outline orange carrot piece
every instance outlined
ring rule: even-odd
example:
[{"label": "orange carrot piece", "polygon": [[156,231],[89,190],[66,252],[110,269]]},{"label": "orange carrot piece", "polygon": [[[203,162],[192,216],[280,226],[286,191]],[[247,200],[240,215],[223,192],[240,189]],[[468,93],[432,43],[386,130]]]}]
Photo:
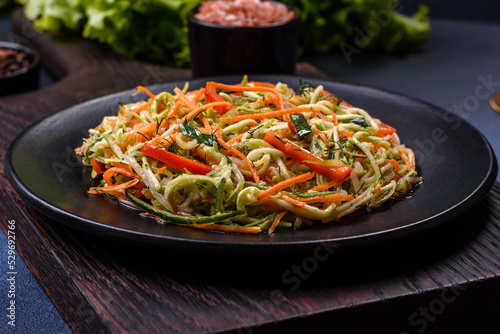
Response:
[{"label": "orange carrot piece", "polygon": [[408,169],[409,171],[411,167],[411,163],[409,159],[406,154],[401,151],[400,152],[401,158],[402,158],[404,162]]},{"label": "orange carrot piece", "polygon": [[388,162],[391,163],[396,171],[400,171],[402,168],[398,162],[394,159],[389,159]]},{"label": "orange carrot piece", "polygon": [[181,105],[182,105],[181,100],[178,100],[173,103],[172,107],[165,118],[163,119],[162,124],[163,126],[163,122],[166,122],[173,117],[174,117],[178,110]]},{"label": "orange carrot piece", "polygon": [[330,147],[329,142],[327,138],[322,131],[317,128],[314,125],[314,133],[316,134],[320,137],[327,147],[328,148]]},{"label": "orange carrot piece", "polygon": [[326,203],[329,205],[332,203],[336,203],[334,204],[339,205],[344,201],[349,201],[355,198],[354,197],[353,195],[347,194],[337,193],[339,194],[333,194],[322,196],[318,196],[306,198],[297,198],[296,200],[301,202],[305,204],[308,203]]},{"label": "orange carrot piece", "polygon": [[155,174],[158,175],[162,172],[167,169],[167,166],[166,165],[157,169]]},{"label": "orange carrot piece", "polygon": [[280,199],[284,200],[288,202],[297,207],[301,208],[305,207],[306,203],[300,200],[284,195],[283,195],[279,197],[281,198]]},{"label": "orange carrot piece", "polygon": [[110,175],[118,174],[122,174],[131,178],[138,179],[140,179],[139,175],[125,168],[119,167],[113,167],[111,168],[110,168],[104,173],[103,178],[104,178],[106,174],[106,178],[107,177]]},{"label": "orange carrot piece", "polygon": [[192,224],[194,225],[189,225],[189,226],[200,229],[207,230],[220,231],[232,233],[239,233],[254,234],[259,233],[261,232],[261,228],[257,226],[250,227],[246,227],[242,226],[242,227],[233,226],[217,224]]},{"label": "orange carrot piece", "polygon": [[274,220],[270,227],[269,226],[268,232],[269,234],[273,233],[277,226],[281,220],[288,212],[289,211],[284,211],[279,214],[278,215]]},{"label": "orange carrot piece", "polygon": [[192,110],[196,109],[196,107],[194,103],[190,101],[188,97],[177,87],[175,87],[174,90],[179,100],[181,100],[183,104]]},{"label": "orange carrot piece", "polygon": [[74,149],[75,153],[79,154],[83,153],[89,144],[88,142],[84,142],[80,147]]},{"label": "orange carrot piece", "polygon": [[232,106],[232,104],[228,102],[224,101],[226,102],[214,102],[206,104],[192,111],[178,121],[183,124],[184,120],[188,120],[189,121],[193,119],[196,115],[205,110],[219,106]]},{"label": "orange carrot piece", "polygon": [[304,182],[314,177],[315,176],[315,172],[307,172],[309,173],[302,174],[286,180],[281,182],[280,182],[259,194],[258,197],[259,200],[265,198],[274,194],[293,185],[297,183]]},{"label": "orange carrot piece", "polygon": [[94,170],[98,175],[102,174],[106,171],[105,164],[95,159],[91,159],[91,163],[92,167]]},{"label": "orange carrot piece", "polygon": [[232,143],[240,141],[245,134],[249,132],[247,131],[244,132],[234,137],[227,141],[228,144],[232,144]]},{"label": "orange carrot piece", "polygon": [[249,81],[248,84],[253,84],[255,86],[262,87],[266,87],[270,88],[275,89],[275,84],[269,83],[270,82],[253,81]]},{"label": "orange carrot piece", "polygon": [[141,91],[146,93],[150,98],[154,99],[155,97],[155,96],[151,91],[146,88],[142,86],[137,86],[137,90],[136,92],[132,94],[132,96],[136,96]]},{"label": "orange carrot piece", "polygon": [[113,162],[110,164],[114,167],[117,167],[125,169],[131,172],[133,172],[133,170],[132,166],[129,165],[124,163],[119,163]]},{"label": "orange carrot piece", "polygon": [[327,190],[333,187],[335,187],[341,184],[342,182],[332,180],[332,181],[327,182],[319,185],[310,189],[308,192],[319,192]]},{"label": "orange carrot piece", "polygon": [[228,123],[233,123],[241,121],[247,119],[256,119],[273,118],[300,112],[312,112],[310,108],[301,106],[298,107],[285,109],[281,109],[274,111],[260,113],[252,114],[239,115],[228,117],[224,117],[220,118],[221,122]]},{"label": "orange carrot piece", "polygon": [[153,103],[153,101],[147,101],[149,102],[145,102],[140,105],[132,110],[132,112],[139,114],[141,111],[145,110],[150,107]]},{"label": "orange carrot piece", "polygon": [[175,143],[175,137],[176,133],[180,130],[178,130],[166,137],[159,137],[152,141],[151,144],[157,147],[161,147],[168,148],[174,143]]},{"label": "orange carrot piece", "polygon": [[99,187],[93,188],[88,191],[88,193],[93,194],[97,194],[100,192],[109,192],[113,191],[126,189],[132,187],[138,183],[140,181],[137,179],[136,179],[117,185],[107,186],[103,187]]},{"label": "orange carrot piece", "polygon": [[209,122],[206,117],[202,114],[200,114],[199,117],[203,124],[206,131],[211,132],[211,127]]},{"label": "orange carrot piece", "polygon": [[339,133],[340,136],[347,137],[352,137],[354,134],[354,132],[345,130],[340,130]]},{"label": "orange carrot piece", "polygon": [[211,82],[206,84],[212,85],[216,88],[231,91],[239,91],[237,92],[246,91],[251,91],[266,92],[270,93],[274,96],[273,100],[275,105],[278,109],[284,109],[284,104],[283,99],[280,93],[276,89],[268,87],[260,86],[252,86],[230,85],[220,83]]},{"label": "orange carrot piece", "polygon": [[257,125],[251,127],[251,128],[244,132],[234,137],[227,141],[228,144],[231,144],[235,142],[240,141],[241,138],[250,131],[259,126],[261,124],[257,124]]},{"label": "orange carrot piece", "polygon": [[194,102],[197,103],[201,97],[202,96],[204,95],[206,90],[205,88],[201,88],[201,89],[195,91],[191,91],[188,95],[192,95],[193,97]]}]

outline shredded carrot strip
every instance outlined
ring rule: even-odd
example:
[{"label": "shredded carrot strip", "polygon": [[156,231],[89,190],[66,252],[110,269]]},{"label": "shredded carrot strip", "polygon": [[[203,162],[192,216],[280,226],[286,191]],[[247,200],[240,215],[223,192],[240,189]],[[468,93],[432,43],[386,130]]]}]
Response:
[{"label": "shredded carrot strip", "polygon": [[261,232],[261,228],[257,226],[250,227],[246,227],[242,226],[243,227],[225,225],[217,224],[192,224],[194,225],[189,225],[189,226],[200,229],[207,230],[221,231],[225,232],[236,233],[243,233],[254,234],[259,233]]},{"label": "shredded carrot strip", "polygon": [[316,134],[320,137],[327,147],[328,149],[329,147],[329,142],[327,138],[322,131],[318,129],[318,128],[314,126],[314,133]]},{"label": "shredded carrot strip", "polygon": [[274,231],[281,220],[288,212],[289,211],[284,211],[279,214],[278,215],[274,220],[270,227],[269,226],[268,232],[269,234],[274,232]]},{"label": "shredded carrot strip", "polygon": [[92,194],[96,194],[99,192],[108,192],[113,191],[126,189],[131,187],[137,184],[140,181],[137,179],[136,179],[117,185],[107,186],[103,187],[99,187],[93,188],[88,191],[88,193]]},{"label": "shredded carrot strip", "polygon": [[166,170],[167,166],[166,165],[157,169],[155,174],[158,175],[165,170]]},{"label": "shredded carrot strip", "polygon": [[211,132],[211,127],[209,122],[207,118],[202,114],[200,114],[199,117],[202,122],[204,126],[207,131]]},{"label": "shredded carrot strip", "polygon": [[402,158],[405,164],[410,171],[411,165],[411,163],[409,159],[406,154],[401,151],[400,152],[401,158]]},{"label": "shredded carrot strip", "polygon": [[139,175],[128,170],[128,169],[120,167],[112,167],[108,169],[107,169],[105,173],[103,175],[103,179],[104,177],[108,177],[111,175],[118,174],[116,173],[122,174],[129,177],[137,179],[140,179]]},{"label": "shredded carrot strip", "polygon": [[201,97],[202,96],[204,95],[206,90],[205,88],[201,88],[201,89],[194,91],[190,92],[189,96],[190,95],[194,96],[193,97],[194,102],[197,103]]},{"label": "shredded carrot strip", "polygon": [[167,148],[171,146],[175,141],[175,137],[176,133],[180,130],[176,130],[175,132],[170,135],[166,137],[159,137],[152,142],[150,143],[153,145],[154,145],[158,147],[163,147]]},{"label": "shredded carrot strip", "polygon": [[297,207],[301,208],[305,207],[306,203],[297,199],[295,199],[291,197],[285,195],[281,195],[283,196],[280,196],[280,199],[284,200],[288,202]]},{"label": "shredded carrot strip", "polygon": [[291,133],[291,130],[288,128],[281,130],[275,133],[282,136],[287,134]]},{"label": "shredded carrot strip", "polygon": [[348,201],[353,199],[355,198],[351,195],[347,195],[340,193],[338,194],[332,194],[324,196],[318,196],[306,198],[299,199],[305,203],[329,202],[330,203],[340,204],[343,201]]},{"label": "shredded carrot strip", "polygon": [[309,173],[302,174],[286,180],[278,183],[277,184],[262,192],[257,196],[259,200],[267,197],[272,195],[297,183],[304,182],[314,177],[316,173],[312,172],[307,172]]},{"label": "shredded carrot strip", "polygon": [[196,109],[196,107],[193,102],[191,102],[187,96],[177,87],[175,87],[174,90],[179,100],[181,100],[184,105],[185,105],[192,110]]},{"label": "shredded carrot strip", "polygon": [[159,125],[155,122],[150,122],[152,123],[147,123],[141,124],[141,126],[137,131],[142,133],[143,134],[148,134],[153,132],[158,126]]},{"label": "shredded carrot strip", "polygon": [[81,146],[75,149],[75,153],[79,154],[83,153],[89,144],[88,142],[84,142]]},{"label": "shredded carrot strip", "polygon": [[108,187],[114,185],[112,178],[115,174],[122,174],[135,179],[140,179],[140,178],[137,174],[132,172],[127,169],[119,167],[113,167],[108,169],[104,172],[102,178],[103,176],[104,182],[105,180],[108,185]]},{"label": "shredded carrot strip", "polygon": [[378,192],[379,188],[380,189],[382,185],[379,181],[379,183],[377,183],[374,189],[374,193]]},{"label": "shredded carrot strip", "polygon": [[145,102],[132,110],[132,112],[139,114],[142,111],[150,107],[153,103],[153,101],[148,101],[150,102]]},{"label": "shredded carrot strip", "polygon": [[273,88],[261,86],[249,86],[231,85],[223,84],[221,83],[212,82],[208,83],[212,85],[217,88],[230,91],[258,91],[271,93],[273,95],[273,99],[275,106],[279,109],[284,109],[284,104],[283,99],[280,93]]},{"label": "shredded carrot strip", "polygon": [[146,88],[142,86],[137,86],[137,90],[136,92],[132,94],[132,96],[136,96],[141,91],[146,93],[150,98],[155,99],[155,95],[149,90]]},{"label": "shredded carrot strip", "polygon": [[345,130],[339,130],[339,135],[345,137],[352,137],[354,134],[354,132]]},{"label": "shredded carrot strip", "polygon": [[388,159],[388,162],[391,163],[396,171],[400,171],[402,168],[398,162],[394,159]]},{"label": "shredded carrot strip", "polygon": [[234,137],[227,141],[228,144],[232,144],[232,143],[240,141],[244,135],[248,133],[248,131],[246,131]]},{"label": "shredded carrot strip", "polygon": [[338,127],[338,120],[336,115],[334,111],[332,110],[330,110],[331,112],[332,117],[334,125],[337,127]]},{"label": "shredded carrot strip", "polygon": [[133,168],[129,164],[121,163],[112,162],[111,165],[114,167],[122,168],[128,170],[129,172],[133,172]]},{"label": "shredded carrot strip", "polygon": [[274,89],[276,85],[268,82],[254,81],[249,81],[248,84],[253,84],[255,86],[262,87],[266,87]]},{"label": "shredded carrot strip", "polygon": [[173,103],[172,107],[165,118],[162,123],[173,117],[174,117],[177,112],[179,108],[182,104],[182,101],[178,99]]},{"label": "shredded carrot strip", "polygon": [[230,103],[225,101],[223,102],[215,102],[209,103],[194,110],[179,120],[179,123],[181,123],[185,120],[191,121],[196,115],[203,111],[208,109],[211,108],[219,106],[234,106]]},{"label": "shredded carrot strip", "polygon": [[333,180],[326,183],[323,183],[315,187],[311,188],[308,192],[319,192],[324,191],[333,187],[335,187],[342,183],[341,182],[335,181],[334,182]]},{"label": "shredded carrot strip", "polygon": [[234,137],[227,141],[228,144],[231,144],[235,142],[240,141],[242,137],[250,131],[259,126],[260,124],[260,123],[254,126],[253,126],[246,131]]},{"label": "shredded carrot strip", "polygon": [[299,106],[299,107],[284,109],[280,109],[275,111],[267,112],[252,114],[239,115],[228,117],[224,117],[220,118],[221,122],[228,123],[233,123],[241,121],[247,119],[259,119],[279,117],[287,114],[291,114],[299,112],[312,112],[309,107],[305,107]]}]

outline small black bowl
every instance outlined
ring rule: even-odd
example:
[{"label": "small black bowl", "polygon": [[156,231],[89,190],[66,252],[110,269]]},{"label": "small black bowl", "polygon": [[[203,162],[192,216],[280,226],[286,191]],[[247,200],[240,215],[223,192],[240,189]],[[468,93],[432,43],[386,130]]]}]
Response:
[{"label": "small black bowl", "polygon": [[40,86],[40,56],[36,51],[24,45],[16,43],[0,41],[0,48],[7,49],[11,49],[17,52],[25,52],[30,63],[30,66],[0,77],[0,96],[11,95],[38,89]]},{"label": "small black bowl", "polygon": [[[300,18],[300,13],[294,10],[295,15],[293,19],[283,22],[253,27],[237,27],[210,23],[196,19],[192,14],[188,18],[188,22],[192,73],[193,77],[203,77],[217,75],[240,74],[294,74],[297,61],[297,53]],[[195,8],[193,15],[199,9]],[[290,10],[294,8],[287,6]]]}]

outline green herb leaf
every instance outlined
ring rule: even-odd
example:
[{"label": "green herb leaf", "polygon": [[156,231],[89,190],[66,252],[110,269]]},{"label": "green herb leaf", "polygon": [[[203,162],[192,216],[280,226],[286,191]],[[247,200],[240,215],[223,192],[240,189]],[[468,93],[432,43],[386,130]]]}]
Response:
[{"label": "green herb leaf", "polygon": [[310,126],[305,118],[302,114],[291,114],[290,117],[292,124],[295,126],[298,138],[302,139],[308,135],[312,132],[311,126]]},{"label": "green herb leaf", "polygon": [[299,89],[296,93],[297,95],[302,96],[306,95],[308,93],[312,93],[316,88],[315,86],[307,82],[304,82],[304,84],[300,78],[299,80],[299,85],[300,85]]},{"label": "green herb leaf", "polygon": [[220,144],[219,144],[215,135],[213,134],[205,134],[199,131],[193,124],[186,121],[183,123],[179,124],[180,129],[182,134],[197,140],[199,143],[203,143],[207,145],[212,147],[214,143],[218,143],[217,144],[220,149]]},{"label": "green herb leaf", "polygon": [[355,117],[351,119],[350,122],[366,128],[367,127],[371,126],[370,125],[365,119],[364,117]]}]

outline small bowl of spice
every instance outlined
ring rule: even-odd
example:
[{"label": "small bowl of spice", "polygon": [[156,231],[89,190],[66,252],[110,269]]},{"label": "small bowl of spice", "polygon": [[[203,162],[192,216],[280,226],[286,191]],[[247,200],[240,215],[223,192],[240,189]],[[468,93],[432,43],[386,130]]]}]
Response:
[{"label": "small bowl of spice", "polygon": [[188,21],[192,71],[193,77],[203,77],[215,75],[238,74],[294,74],[297,60],[297,55],[300,14],[285,4],[274,1],[248,0],[221,0],[204,2],[194,10],[192,15],[188,16]]},{"label": "small bowl of spice", "polygon": [[21,44],[9,42],[0,41],[0,96],[15,94],[33,90],[39,88],[40,82],[40,61],[38,53],[30,48]]}]

